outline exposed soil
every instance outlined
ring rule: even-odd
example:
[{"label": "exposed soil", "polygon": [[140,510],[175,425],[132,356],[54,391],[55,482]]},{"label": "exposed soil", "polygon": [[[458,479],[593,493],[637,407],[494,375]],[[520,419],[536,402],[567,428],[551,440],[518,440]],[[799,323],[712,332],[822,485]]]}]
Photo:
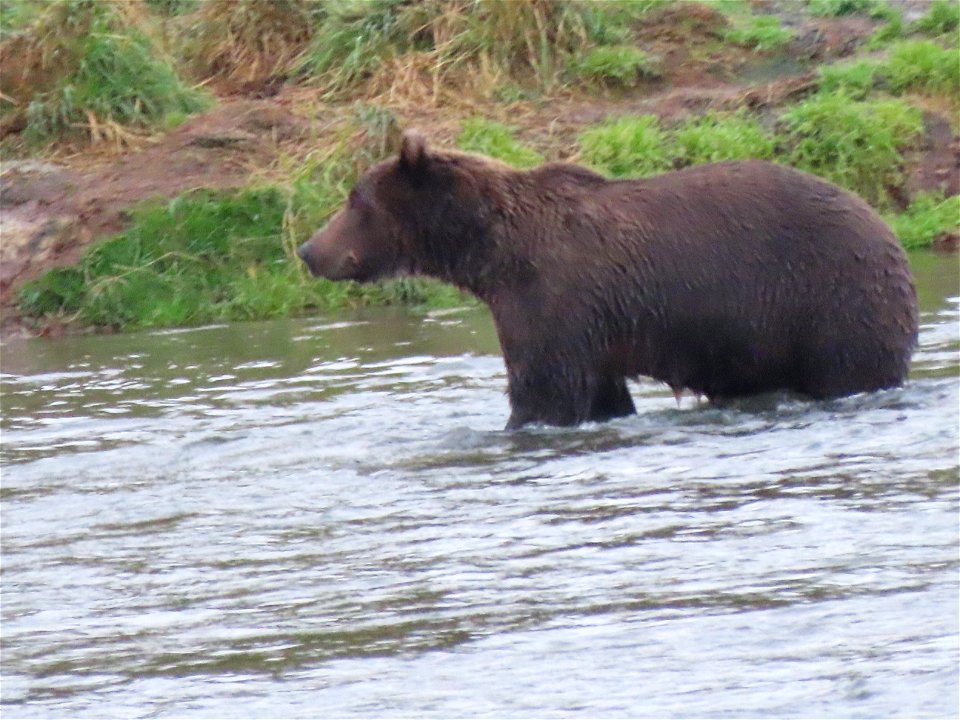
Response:
[{"label": "exposed soil", "polygon": [[[3,239],[0,249],[0,333],[24,332],[15,303],[19,287],[49,268],[75,263],[90,242],[123,229],[128,208],[147,199],[171,197],[195,188],[229,188],[244,185],[255,175],[269,177],[281,156],[298,157],[309,152],[331,127],[350,115],[350,105],[331,106],[321,103],[315,90],[271,84],[267,93],[262,86],[250,87],[246,96],[224,97],[215,109],[195,117],[174,130],[117,154],[97,147],[52,162],[6,161],[0,169],[0,205]],[[667,123],[710,110],[775,107],[797,100],[815,89],[815,73],[806,69],[806,60],[833,58],[851,53],[876,26],[866,18],[814,19],[791,16],[789,3],[784,9],[773,0],[766,4],[799,32],[787,55],[761,56],[716,41],[726,19],[703,5],[681,5],[646,23],[640,32],[648,41],[645,45],[663,58],[667,76],[625,95],[568,94],[545,101],[473,109],[472,113],[493,111],[520,128],[521,137],[556,149],[554,159],[576,159],[576,136],[585,125],[626,113],[654,113]],[[927,143],[910,168],[906,194],[938,188],[950,195],[960,193],[960,142],[943,113],[926,113]],[[440,143],[453,140],[463,119],[448,107],[410,103],[396,110],[401,125],[423,127]]]}]

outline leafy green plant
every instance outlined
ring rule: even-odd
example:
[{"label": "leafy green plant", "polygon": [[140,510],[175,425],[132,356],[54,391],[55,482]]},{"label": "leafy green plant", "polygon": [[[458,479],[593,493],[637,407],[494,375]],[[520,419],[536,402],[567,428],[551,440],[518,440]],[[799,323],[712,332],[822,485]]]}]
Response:
[{"label": "leafy green plant", "polygon": [[913,200],[904,213],[884,216],[906,249],[917,249],[931,246],[940,237],[949,233],[960,233],[960,196],[954,196],[944,199],[943,193],[920,193]]},{"label": "leafy green plant", "polygon": [[701,117],[689,119],[675,129],[672,134],[673,153],[681,165],[687,165],[741,159],[770,159],[774,156],[775,139],[764,131],[756,119],[744,113],[720,115],[710,112]]},{"label": "leafy green plant", "polygon": [[615,177],[641,177],[655,174],[668,170],[671,166],[666,148],[667,139],[655,116],[645,115],[636,117],[625,117],[608,121],[584,131],[579,138],[583,161],[599,170]]},{"label": "leafy green plant", "polygon": [[573,57],[568,66],[573,75],[594,83],[625,87],[635,87],[642,78],[658,78],[661,74],[658,60],[642,50],[631,45],[612,45],[596,47],[579,56]]},{"label": "leafy green plant", "polygon": [[956,49],[946,49],[931,40],[903,41],[892,46],[883,72],[889,82],[890,88],[895,92],[914,90],[930,92],[955,93],[960,92],[960,62]]},{"label": "leafy green plant", "polygon": [[862,60],[839,65],[824,65],[819,70],[820,77],[819,86],[822,93],[834,93],[841,92],[851,99],[860,100],[864,99],[875,86],[878,73],[878,65],[875,61]]},{"label": "leafy green plant", "polygon": [[902,179],[903,152],[916,146],[923,133],[923,124],[920,110],[898,99],[870,101],[854,101],[841,92],[817,94],[784,113],[781,118],[789,148],[786,158],[790,164],[825,177],[864,196],[870,202],[883,205],[889,203],[888,188],[900,186]]},{"label": "leafy green plant", "polygon": [[481,118],[473,118],[465,122],[456,144],[463,150],[484,154],[498,159],[518,168],[527,168],[535,166],[543,162],[543,157],[536,151],[522,144],[515,138],[513,129],[506,125]]},{"label": "leafy green plant", "polygon": [[723,34],[726,39],[732,43],[760,51],[774,50],[783,46],[790,42],[792,35],[791,31],[781,26],[779,19],[773,16],[759,16],[751,15],[743,18],[735,18],[732,26],[726,29]]}]

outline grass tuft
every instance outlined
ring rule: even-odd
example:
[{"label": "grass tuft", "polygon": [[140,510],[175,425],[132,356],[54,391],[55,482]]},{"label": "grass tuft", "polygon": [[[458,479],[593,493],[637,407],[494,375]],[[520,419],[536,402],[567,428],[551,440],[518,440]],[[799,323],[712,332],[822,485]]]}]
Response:
[{"label": "grass tuft", "polygon": [[808,11],[813,15],[825,17],[835,17],[854,14],[868,15],[872,17],[888,17],[890,11],[886,0],[807,0]]},{"label": "grass tuft", "polygon": [[787,157],[790,164],[829,179],[860,194],[875,205],[889,205],[889,189],[902,185],[903,152],[916,146],[923,134],[923,124],[920,110],[898,99],[870,101],[854,101],[841,92],[828,94],[818,93],[780,116],[786,131],[786,139],[792,148]]},{"label": "grass tuft", "polygon": [[568,70],[575,76],[596,84],[626,88],[635,87],[643,78],[656,78],[662,76],[659,60],[640,49],[629,45],[608,45],[594,48],[579,56],[575,56],[568,64]]},{"label": "grass tuft", "polygon": [[793,34],[790,30],[782,27],[778,18],[771,16],[757,16],[752,15],[740,18],[735,17],[732,26],[724,30],[724,38],[737,45],[759,51],[766,51],[779,49],[791,41]]},{"label": "grass tuft", "polygon": [[34,142],[45,142],[62,137],[79,137],[85,134],[91,141],[110,140],[121,142],[129,136],[128,128],[145,128],[161,124],[169,114],[189,114],[207,107],[209,102],[206,96],[188,87],[180,80],[171,62],[139,27],[144,21],[142,5],[104,0],[61,0],[49,4],[19,32],[5,39],[0,46],[0,78],[6,95],[20,108],[26,108],[26,136]]},{"label": "grass tuft", "polygon": [[824,93],[842,93],[853,100],[863,100],[876,85],[878,72],[878,63],[867,60],[861,60],[855,62],[839,65],[826,65],[821,67],[819,71],[820,76],[819,85],[820,91]]},{"label": "grass tuft", "polygon": [[743,113],[721,115],[711,112],[701,117],[687,120],[672,132],[673,153],[677,159],[677,164],[682,166],[729,160],[754,159],[768,159],[773,158],[776,140],[762,129],[757,119]]},{"label": "grass tuft", "polygon": [[303,50],[311,38],[314,25],[313,11],[321,7],[307,0],[204,0],[200,5],[184,49],[196,73],[204,78],[215,76],[222,82],[250,82],[287,73],[289,65]]},{"label": "grass tuft", "polygon": [[[427,75],[432,86],[456,89],[466,81],[489,88],[489,95],[507,83],[549,90],[559,81],[565,68],[575,67],[587,75],[597,75],[625,84],[633,83],[638,73],[655,73],[655,63],[635,49],[623,50],[632,40],[631,24],[650,9],[665,4],[664,0],[620,0],[599,3],[567,0],[429,0],[413,3],[402,0],[371,0],[363,4],[343,0],[326,4],[329,14],[296,66],[299,72],[312,77],[331,96],[354,92],[363,81],[372,80],[376,90],[403,95],[398,85]],[[392,72],[394,85],[384,90],[379,72],[394,65],[414,71],[403,73]],[[591,57],[591,47],[601,51]]]},{"label": "grass tuft", "polygon": [[960,5],[954,0],[935,0],[926,14],[914,22],[911,29],[917,30],[931,36],[939,36],[953,34],[952,44],[956,46],[957,40],[956,34],[960,26]]},{"label": "grass tuft", "polygon": [[893,92],[903,92],[909,90],[956,95],[960,90],[960,60],[956,49],[947,49],[929,40],[920,41],[902,41],[892,46],[884,71]]},{"label": "grass tuft", "polygon": [[345,3],[331,3],[329,15],[317,29],[311,42],[295,64],[296,72],[314,77],[329,94],[339,93],[371,75],[396,49],[405,47],[404,29],[400,21],[404,3],[397,0],[373,0],[364,6]]},{"label": "grass tuft", "polygon": [[904,213],[887,215],[885,218],[894,230],[904,248],[910,250],[930,247],[940,238],[948,234],[960,234],[960,196],[954,196],[944,199],[942,193],[920,193],[913,200]]},{"label": "grass tuft", "polygon": [[866,46],[871,49],[875,49],[883,47],[894,41],[901,39],[905,32],[902,13],[892,7],[886,22],[876,30],[867,41]]},{"label": "grass tuft", "polygon": [[514,137],[514,131],[510,126],[480,118],[472,118],[465,123],[456,143],[461,149],[491,156],[518,168],[529,168],[543,163],[543,155],[521,143]]},{"label": "grass tuft", "polygon": [[598,170],[614,177],[643,177],[666,171],[672,167],[666,148],[666,137],[655,115],[645,115],[637,117],[624,117],[608,121],[584,131],[579,137],[582,158],[584,162]]}]

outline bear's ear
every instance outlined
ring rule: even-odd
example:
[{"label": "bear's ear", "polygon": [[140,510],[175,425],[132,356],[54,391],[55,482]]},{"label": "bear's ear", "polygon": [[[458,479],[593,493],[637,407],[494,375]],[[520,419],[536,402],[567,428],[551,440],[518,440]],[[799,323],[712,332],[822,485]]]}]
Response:
[{"label": "bear's ear", "polygon": [[399,157],[399,162],[401,169],[414,174],[420,174],[425,169],[427,160],[427,139],[419,130],[409,129],[403,133]]}]

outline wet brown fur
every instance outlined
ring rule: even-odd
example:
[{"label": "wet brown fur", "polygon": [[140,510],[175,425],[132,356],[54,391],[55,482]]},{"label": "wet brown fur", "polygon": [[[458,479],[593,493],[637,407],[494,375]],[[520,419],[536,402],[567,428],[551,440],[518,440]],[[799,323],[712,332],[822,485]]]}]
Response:
[{"label": "wet brown fur", "polygon": [[358,182],[347,205],[299,251],[313,273],[335,279],[369,280],[400,273],[419,273],[455,283],[490,305],[507,365],[512,412],[508,428],[533,423],[568,425],[631,414],[635,410],[624,380],[642,375],[718,400],[784,389],[823,399],[896,386],[904,382],[917,332],[916,296],[906,258],[887,224],[859,197],[816,177],[771,163],[752,161],[706,165],[643,180],[611,181],[576,165],[549,164],[525,173],[480,156],[429,149],[421,135],[408,131],[399,157],[376,166]]}]

